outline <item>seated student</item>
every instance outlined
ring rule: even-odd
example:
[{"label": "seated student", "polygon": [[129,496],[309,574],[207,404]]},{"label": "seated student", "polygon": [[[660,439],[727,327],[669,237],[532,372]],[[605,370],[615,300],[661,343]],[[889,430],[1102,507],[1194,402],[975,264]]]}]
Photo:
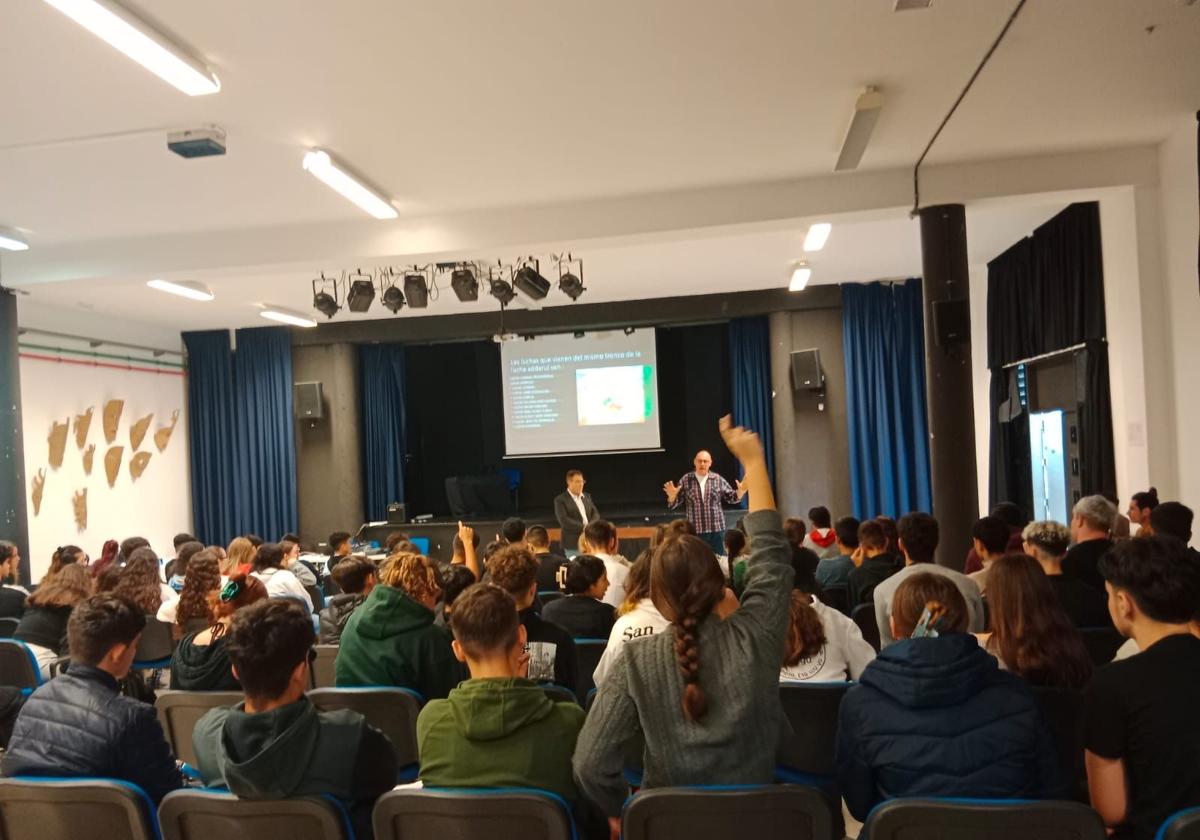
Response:
[{"label": "seated student", "polygon": [[257,547],[246,537],[242,536],[231,541],[227,549],[231,570],[226,576],[232,576],[236,571],[246,576],[252,572],[257,551]]},{"label": "seated student", "polygon": [[543,526],[535,525],[528,528],[525,534],[525,542],[535,556],[539,563],[537,575],[538,591],[559,591],[559,571],[567,562],[566,557],[550,552],[550,544],[548,532]]},{"label": "seated student", "polygon": [[72,545],[58,547],[53,553],[50,564],[47,571],[40,582],[39,586],[52,582],[60,571],[68,566],[77,564],[83,566],[88,566],[88,556],[80,547]]},{"label": "seated student", "polygon": [[1062,569],[1062,560],[1070,544],[1070,531],[1065,525],[1051,521],[1030,522],[1022,531],[1024,552],[1037,560],[1068,617],[1075,627],[1101,627],[1112,625],[1108,611],[1106,594],[1075,578],[1064,575]]},{"label": "seated student", "polygon": [[[172,560],[166,562],[163,572],[163,576],[169,583],[174,576],[178,575],[179,579],[179,585],[182,586],[182,579],[185,569],[176,569],[179,555],[182,547],[190,543],[198,542],[195,536],[187,532],[183,532],[176,535],[173,539],[173,545],[175,556]],[[176,588],[176,593],[180,590]]]},{"label": "seated student", "polygon": [[478,556],[479,536],[470,526],[465,525],[460,521],[458,525],[458,530],[452,542],[452,550],[451,565],[462,565],[470,570],[475,580],[481,580],[483,573],[483,568]]},{"label": "seated student", "polygon": [[191,540],[177,547],[176,558],[169,565],[170,571],[165,573],[168,585],[177,594],[181,592],[183,588],[187,570],[190,559],[204,549],[203,544],[195,540]]},{"label": "seated student", "polygon": [[[289,534],[282,537],[279,544],[284,553],[284,568],[291,572],[305,589],[318,586],[318,581],[315,569],[305,561],[300,560],[301,547],[299,537]],[[319,608],[320,604],[311,604],[314,609]]]},{"label": "seated student", "polygon": [[[1129,523],[1139,526],[1138,535],[1148,535],[1153,529],[1151,521],[1151,515],[1153,511],[1160,504],[1156,488],[1151,487],[1146,491],[1138,492],[1133,494],[1127,511]],[[1151,528],[1143,534],[1141,529],[1147,524],[1151,524]]]},{"label": "seated student", "polygon": [[[722,570],[728,579],[734,592],[739,595],[744,589],[748,555],[747,537],[744,531],[735,528],[725,531],[723,538],[727,558]],[[722,558],[718,557],[718,563]]]},{"label": "seated student", "polygon": [[117,559],[120,553],[120,544],[110,538],[103,543],[99,559],[94,562],[88,564],[89,571],[94,580],[98,580],[105,570],[116,567]]},{"label": "seated student", "polygon": [[257,549],[252,574],[264,583],[270,597],[282,597],[294,599],[307,606],[311,613],[313,605],[310,597],[304,585],[290,569],[290,551],[294,544],[265,543]]},{"label": "seated student", "polygon": [[889,516],[882,515],[875,517],[874,521],[880,524],[884,532],[887,541],[885,551],[897,558],[897,562],[901,565],[903,564],[903,556],[898,545],[899,535],[898,526],[896,520]]},{"label": "seated student", "polygon": [[92,594],[92,579],[84,566],[70,565],[62,569],[51,582],[42,584],[26,599],[26,608],[12,637],[28,645],[34,654],[44,680],[51,679],[50,666],[54,660],[67,655],[69,618],[74,607]]},{"label": "seated student", "polygon": [[435,624],[435,610],[442,595],[433,565],[427,557],[419,554],[404,553],[392,557],[378,574],[379,585],[375,586],[362,605],[354,610],[342,632],[336,664],[336,686],[399,686],[417,691],[427,700],[443,698],[465,677],[465,670],[452,654],[449,631]]},{"label": "seated student", "polygon": [[837,554],[830,557],[823,557],[818,564],[816,572],[816,581],[822,588],[848,586],[850,572],[855,568],[852,556],[859,547],[858,532],[860,522],[853,517],[843,517],[836,521],[834,531],[836,540]]},{"label": "seated student", "polygon": [[65,673],[37,688],[24,704],[0,768],[5,776],[102,777],[122,779],[138,786],[156,803],[183,783],[153,706],[120,694],[118,684],[128,675],[146,618],[141,607],[113,594],[100,594],[81,601],[71,615],[68,625],[70,668]]},{"label": "seated student", "polygon": [[986,595],[988,575],[992,563],[1005,555],[1009,537],[1009,527],[997,517],[986,516],[979,519],[973,524],[971,531],[973,549],[980,560],[981,568],[967,575],[976,583],[982,594]]},{"label": "seated student", "polygon": [[498,538],[507,544],[512,545],[524,543],[526,535],[526,525],[523,520],[517,517],[510,517],[502,523],[500,532]]},{"label": "seated student", "polygon": [[242,799],[275,799],[308,795],[329,795],[348,805],[357,833],[369,828],[369,816],[375,799],[396,785],[397,767],[394,751],[385,735],[367,723],[361,714],[346,709],[319,713],[304,694],[309,687],[314,635],[311,621],[304,608],[295,602],[267,599],[236,613],[228,631],[227,648],[234,672],[245,692],[244,703],[212,709],[197,722],[192,737],[199,772],[208,787],[223,786]]},{"label": "seated student", "polygon": [[650,595],[650,570],[652,559],[652,553],[648,551],[643,553],[633,565],[628,578],[626,599],[618,611],[618,615],[608,638],[608,643],[593,674],[594,685],[599,686],[629,642],[661,632],[671,625],[669,620],[665,618],[655,605]]},{"label": "seated student", "polygon": [[922,573],[907,576],[896,591],[889,620],[896,643],[884,649],[845,696],[839,712],[836,753],[837,781],[852,816],[864,821],[872,807],[894,797],[1052,798],[1059,794],[1057,759],[1053,744],[1032,694],[1018,676],[1001,670],[995,658],[986,653],[968,632],[968,606],[952,580],[938,574]]},{"label": "seated student", "polygon": [[[1003,522],[1007,528],[1009,538],[1002,554],[1020,552],[1022,548],[1021,543],[1021,536],[1024,526],[1029,523],[1029,518],[1018,505],[1011,502],[1001,502],[992,508],[988,515]],[[983,562],[973,542],[967,554],[964,566],[963,573],[970,575],[983,569]]]},{"label": "seated student", "polygon": [[773,780],[776,754],[785,725],[777,685],[786,632],[793,573],[760,442],[754,433],[731,425],[728,416],[720,421],[723,441],[744,467],[750,511],[745,520],[752,547],[745,594],[738,609],[723,620],[713,611],[725,596],[725,583],[709,544],[695,536],[673,536],[657,547],[651,565],[651,592],[656,607],[673,622],[672,632],[656,633],[626,645],[600,687],[579,738],[573,760],[576,778],[584,794],[607,814],[615,827],[628,793],[622,774],[624,741],[640,725],[646,740],[643,788],[705,784],[768,784]]},{"label": "seated student", "polygon": [[931,515],[924,513],[909,513],[898,522],[899,544],[905,560],[905,567],[876,586],[873,596],[876,619],[880,632],[881,645],[885,647],[895,641],[891,634],[889,617],[895,593],[904,580],[913,575],[927,573],[945,576],[953,582],[966,602],[969,616],[968,627],[969,632],[982,632],[984,628],[984,609],[978,586],[965,575],[933,562],[939,539],[938,523]]},{"label": "seated student", "polygon": [[832,519],[828,508],[821,506],[811,508],[808,512],[808,518],[812,525],[812,529],[805,539],[803,546],[815,552],[820,559],[835,558],[840,555],[837,544],[837,536],[832,526]]},{"label": "seated student", "polygon": [[182,564],[186,569],[184,586],[177,599],[163,603],[156,614],[158,620],[172,625],[176,638],[209,627],[212,622],[211,605],[222,586],[219,564],[215,554],[208,549],[192,554],[185,554],[181,551],[180,557],[188,557]]},{"label": "seated student", "polygon": [[136,548],[127,558],[125,564],[120,570],[120,575],[114,593],[131,601],[139,606],[148,617],[155,617],[163,604],[177,599],[178,595],[174,590],[160,579],[158,556],[148,545]]},{"label": "seated student", "polygon": [[858,536],[862,559],[861,564],[849,573],[847,587],[848,605],[850,613],[859,605],[873,603],[873,595],[876,586],[898,571],[903,567],[903,559],[888,550],[888,538],[883,524],[877,519],[862,522],[859,527]]},{"label": "seated student", "polygon": [[325,575],[331,576],[333,570],[339,562],[351,555],[351,536],[348,532],[338,531],[332,533],[328,539],[328,546],[330,554],[325,567]]},{"label": "seated student", "polygon": [[1154,536],[1121,541],[1098,563],[1107,587],[1109,607],[1117,630],[1136,641],[1142,653],[1098,669],[1086,692],[1084,723],[1085,759],[1092,804],[1116,837],[1151,839],[1164,819],[1177,810],[1200,805],[1200,729],[1195,724],[1195,712],[1200,705],[1200,641],[1190,632],[1200,599],[1200,568],[1187,554],[1182,543],[1169,537]]},{"label": "seated student", "polygon": [[7,541],[0,540],[0,580],[3,584],[0,588],[0,617],[11,618],[20,618],[24,612],[26,599],[29,595],[28,591],[14,582],[18,573],[20,561],[20,555],[16,545]]},{"label": "seated student", "polygon": [[1034,559],[1024,554],[1011,554],[990,562],[982,552],[987,564],[990,633],[980,634],[980,643],[1001,662],[1005,668],[1021,677],[1031,686],[1082,689],[1092,676],[1093,666],[1082,638],[1060,603],[1048,578]]},{"label": "seated student", "polygon": [[803,547],[804,541],[807,536],[807,526],[804,520],[796,517],[788,517],[784,522],[784,533],[789,543],[798,547]]},{"label": "seated student", "polygon": [[527,651],[530,657],[528,673],[530,679],[536,682],[553,682],[574,691],[577,685],[578,666],[576,649],[571,633],[539,615],[535,607],[537,586],[536,581],[537,562],[524,544],[508,545],[491,559],[489,566],[492,583],[507,592],[514,600],[527,637]]},{"label": "seated student", "polygon": [[526,632],[520,622],[514,599],[498,586],[475,583],[460,596],[451,615],[454,655],[469,666],[471,677],[450,692],[447,699],[428,702],[416,720],[422,784],[437,787],[531,787],[551,791],[574,803],[580,799],[572,778],[571,759],[585,712],[574,702],[551,702],[537,683],[527,677]]},{"label": "seated student", "polygon": [[442,596],[439,608],[435,608],[436,616],[435,623],[450,630],[450,616],[453,610],[453,606],[459,596],[469,587],[477,582],[473,573],[463,565],[450,565],[440,568],[439,573],[439,582],[442,592]]},{"label": "seated student", "polygon": [[329,598],[325,607],[319,614],[319,644],[328,645],[338,644],[345,626],[353,612],[362,605],[376,585],[378,570],[374,563],[365,557],[353,555],[342,559],[333,570],[332,578],[342,593]]},{"label": "seated student", "polygon": [[603,561],[590,555],[578,555],[567,564],[563,587],[566,596],[542,607],[542,616],[546,621],[556,624],[569,632],[575,638],[608,639],[616,618],[614,608],[602,601],[608,587],[607,575]]},{"label": "seated student", "polygon": [[226,644],[228,630],[236,612],[269,597],[266,588],[259,579],[236,572],[218,591],[208,595],[213,620],[210,626],[204,630],[186,635],[180,640],[173,653],[170,671],[170,689],[196,691],[227,691],[240,690],[241,686],[233,674]]},{"label": "seated student", "polygon": [[600,519],[590,522],[586,525],[580,538],[579,553],[596,556],[604,562],[609,583],[609,587],[603,600],[614,608],[620,606],[625,597],[625,585],[631,563],[618,553],[619,543],[617,528],[610,521]]},{"label": "seated student", "polygon": [[821,602],[815,595],[819,590],[813,573],[817,560],[815,553],[803,548],[794,548],[792,554],[795,575],[790,605],[790,620],[779,681],[842,681],[857,680],[864,669],[875,657],[875,650],[863,638],[860,628],[848,617]]},{"label": "seated student", "polygon": [[1092,495],[1081,498],[1074,506],[1070,524],[1073,543],[1063,558],[1062,566],[1064,574],[1076,578],[1097,589],[1104,590],[1104,582],[1098,570],[1098,561],[1113,545],[1110,534],[1118,509],[1102,495]]},{"label": "seated student", "polygon": [[[1193,512],[1190,508],[1177,501],[1168,501],[1155,506],[1149,517],[1151,528],[1155,535],[1168,536],[1177,539],[1186,546],[1190,543],[1192,538]],[[1187,548],[1188,553],[1194,561],[1200,561],[1200,554],[1195,549]]]}]

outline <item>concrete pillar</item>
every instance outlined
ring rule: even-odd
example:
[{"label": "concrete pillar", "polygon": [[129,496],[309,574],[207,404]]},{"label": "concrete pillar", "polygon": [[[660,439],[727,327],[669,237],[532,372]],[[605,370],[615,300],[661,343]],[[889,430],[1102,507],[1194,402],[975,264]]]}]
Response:
[{"label": "concrete pillar", "polygon": [[16,296],[10,291],[0,287],[0,538],[17,544],[22,559],[18,573],[21,583],[29,583],[29,548],[22,423],[19,360],[19,345]]}]

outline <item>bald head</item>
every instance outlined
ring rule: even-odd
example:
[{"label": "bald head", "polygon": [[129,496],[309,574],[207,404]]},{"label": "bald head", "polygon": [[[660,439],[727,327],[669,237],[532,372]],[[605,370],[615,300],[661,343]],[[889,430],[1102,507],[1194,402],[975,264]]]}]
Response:
[{"label": "bald head", "polygon": [[710,453],[705,450],[701,450],[696,455],[694,459],[694,467],[697,475],[702,476],[707,474],[712,464],[712,458]]}]

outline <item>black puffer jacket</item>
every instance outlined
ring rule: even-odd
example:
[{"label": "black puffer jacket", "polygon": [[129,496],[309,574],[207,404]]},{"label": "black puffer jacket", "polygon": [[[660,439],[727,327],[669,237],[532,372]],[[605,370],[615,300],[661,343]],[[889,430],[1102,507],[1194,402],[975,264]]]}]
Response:
[{"label": "black puffer jacket", "polygon": [[320,627],[318,643],[325,645],[335,645],[339,644],[342,633],[353,611],[365,601],[366,596],[362,594],[352,594],[344,593],[331,597],[327,602],[327,606],[319,612]]},{"label": "black puffer jacket", "polygon": [[109,777],[126,780],[140,786],[156,803],[183,783],[153,707],[119,694],[117,681],[108,673],[97,668],[75,664],[66,673],[39,687],[22,707],[1,767],[4,775]]}]

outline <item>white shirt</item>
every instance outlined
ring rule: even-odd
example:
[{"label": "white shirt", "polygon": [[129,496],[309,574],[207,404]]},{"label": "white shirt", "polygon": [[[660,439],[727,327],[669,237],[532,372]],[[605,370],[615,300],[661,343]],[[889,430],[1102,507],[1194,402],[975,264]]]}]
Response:
[{"label": "white shirt", "polygon": [[586,526],[588,523],[588,518],[585,510],[585,506],[582,500],[582,494],[578,495],[568,492],[578,509],[581,518],[582,524]]},{"label": "white shirt", "polygon": [[710,475],[708,472],[703,475],[695,474],[700,487],[701,497],[703,498],[705,494],[706,485]]},{"label": "white shirt", "polygon": [[840,681],[857,680],[865,668],[875,657],[875,651],[863,638],[860,629],[850,618],[814,599],[812,605],[822,622],[826,640],[820,651],[794,665],[781,667],[780,682],[797,681]]},{"label": "white shirt", "polygon": [[608,643],[593,675],[594,684],[599,686],[605,676],[622,653],[624,646],[630,641],[660,633],[670,626],[670,622],[661,614],[650,598],[645,598],[638,602],[633,610],[617,618],[610,635]]},{"label": "white shirt", "polygon": [[307,605],[310,612],[312,611],[312,602],[307,592],[296,576],[290,570],[274,568],[270,568],[259,571],[252,572],[252,576],[256,577],[265,585],[269,597],[290,597],[297,598]]},{"label": "white shirt", "polygon": [[619,555],[599,554],[594,554],[604,562],[609,585],[602,602],[617,608],[625,601],[626,583],[629,573],[629,562],[623,557]]}]

